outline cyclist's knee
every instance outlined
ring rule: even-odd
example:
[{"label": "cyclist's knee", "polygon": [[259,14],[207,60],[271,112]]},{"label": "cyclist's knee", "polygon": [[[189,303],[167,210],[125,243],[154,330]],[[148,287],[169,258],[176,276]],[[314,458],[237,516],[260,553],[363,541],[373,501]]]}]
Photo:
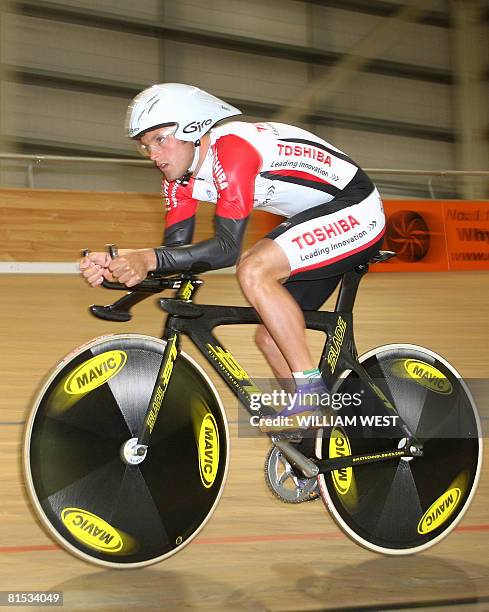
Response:
[{"label": "cyclist's knee", "polygon": [[245,292],[251,290],[259,289],[267,276],[267,268],[266,263],[261,256],[248,253],[242,258],[241,258],[237,266],[237,275],[238,281],[241,287]]}]

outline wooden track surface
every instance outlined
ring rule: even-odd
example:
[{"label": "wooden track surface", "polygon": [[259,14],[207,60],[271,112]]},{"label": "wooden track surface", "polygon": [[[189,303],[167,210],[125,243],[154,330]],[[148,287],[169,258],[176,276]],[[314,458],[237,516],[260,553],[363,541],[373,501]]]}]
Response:
[{"label": "wooden track surface", "polygon": [[[440,610],[450,603],[458,610],[489,610],[489,479],[485,468],[476,498],[460,526],[445,541],[423,554],[401,558],[381,557],[357,547],[342,534],[319,501],[298,506],[282,504],[270,495],[263,480],[263,463],[268,446],[266,438],[238,438],[236,401],[218,381],[231,424],[232,450],[229,480],[220,504],[208,525],[194,542],[177,555],[148,569],[119,572],[96,568],[74,558],[56,546],[44,532],[29,509],[22,482],[20,457],[23,426],[35,391],[47,372],[72,348],[98,335],[128,331],[159,335],[162,320],[152,298],[136,308],[134,320],[126,324],[105,323],[89,317],[85,308],[92,302],[107,303],[115,294],[86,287],[73,276],[0,276],[1,395],[0,400],[0,590],[63,590],[66,610],[183,609],[208,610],[350,610],[414,608]],[[426,345],[447,358],[466,377],[486,377],[489,360],[489,335],[487,319],[489,291],[488,273],[371,275],[361,285],[356,311],[356,338],[360,353],[384,343],[403,341]],[[250,327],[238,326],[218,335],[254,377],[269,375],[253,344]],[[244,304],[234,279],[223,276],[210,276],[197,301],[224,304]],[[320,350],[320,335],[311,332],[310,339],[316,353]],[[489,416],[486,404],[482,415]]]}]

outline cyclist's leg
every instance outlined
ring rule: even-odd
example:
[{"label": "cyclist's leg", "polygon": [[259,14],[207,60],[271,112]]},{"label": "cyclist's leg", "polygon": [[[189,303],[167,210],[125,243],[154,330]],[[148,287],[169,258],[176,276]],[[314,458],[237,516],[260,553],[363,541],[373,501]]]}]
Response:
[{"label": "cyclist's leg", "polygon": [[265,326],[277,344],[289,367],[293,371],[312,369],[314,365],[305,338],[305,327],[303,315],[299,306],[283,286],[283,282],[288,278],[290,271],[288,259],[279,245],[269,238],[264,238],[243,255],[238,265],[237,272],[238,279],[245,296],[257,311]]},{"label": "cyclist's leg", "polygon": [[[383,237],[370,247],[344,260],[337,266],[328,266],[314,271],[306,272],[290,278],[282,285],[294,298],[302,310],[319,310],[334,292],[345,272],[357,266],[368,262],[372,257],[378,253],[382,245]],[[255,338],[256,344],[267,360],[275,376],[279,379],[291,378],[291,372],[286,361],[272,337],[264,325],[257,327]],[[335,275],[317,279],[318,274]],[[341,272],[338,274],[333,273],[337,271]]]},{"label": "cyclist's leg", "polygon": [[[268,424],[261,425],[262,430],[267,432],[296,431],[303,432],[311,427],[321,426],[320,417],[326,415],[328,410],[324,408],[325,395],[328,391],[318,369],[314,370],[315,366],[311,358],[310,372],[304,372],[305,368],[294,370],[283,355],[277,338],[273,338],[273,329],[262,328],[260,340],[266,347],[265,355],[281,387],[287,392],[292,394],[286,403],[276,406],[278,421],[272,425]],[[300,280],[288,281],[274,290],[276,296],[279,291],[288,294],[288,298],[298,307],[300,303],[317,308],[334,290],[343,273],[362,263],[366,262],[379,251],[383,239],[382,237],[369,247],[333,265],[301,273]],[[291,326],[284,322],[283,327],[289,340],[288,350],[294,350],[290,332]],[[308,350],[305,335],[305,326],[302,312],[300,308],[304,347]],[[282,305],[280,311],[280,321],[284,320],[286,314]],[[331,278],[316,278],[320,274],[334,274]],[[280,324],[278,318],[273,320],[276,325]],[[265,326],[268,320],[262,316]],[[266,279],[269,284],[271,275]],[[340,275],[333,273],[340,270]]]},{"label": "cyclist's leg", "polygon": [[[306,343],[304,319],[301,309],[296,301],[283,285],[286,280],[313,280],[340,275],[365,260],[365,256],[379,250],[385,224],[381,200],[375,188],[366,198],[364,194],[346,194],[328,203],[302,212],[281,224],[245,254],[238,265],[238,279],[245,295],[258,312],[264,324],[292,372],[311,370],[315,367]],[[283,361],[279,371],[284,369]]]},{"label": "cyclist's leg", "polygon": [[[295,300],[302,310],[318,310],[326,301],[331,296],[341,279],[341,275],[313,280],[301,280],[297,281],[291,280],[286,281],[283,285]],[[287,391],[292,391],[296,388],[292,381],[292,372],[287,362],[272,337],[269,333],[264,325],[257,326],[255,337],[255,341],[258,347],[265,357],[275,376]]]}]

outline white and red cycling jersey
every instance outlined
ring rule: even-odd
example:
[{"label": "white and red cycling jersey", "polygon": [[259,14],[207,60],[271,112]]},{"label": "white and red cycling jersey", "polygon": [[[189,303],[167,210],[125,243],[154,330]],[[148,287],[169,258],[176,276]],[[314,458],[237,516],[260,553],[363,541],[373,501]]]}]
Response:
[{"label": "white and red cycling jersey", "polygon": [[[198,173],[186,183],[163,181],[163,188],[167,209],[164,247],[156,249],[159,271],[190,270],[200,271],[228,266],[235,263],[239,254],[247,218],[254,208],[281,215],[290,219],[268,235],[283,248],[289,260],[292,274],[323,266],[368,248],[381,239],[385,229],[383,209],[379,194],[370,179],[354,161],[334,146],[311,133],[298,127],[277,123],[250,123],[234,121],[211,130],[209,149]],[[193,235],[194,218],[199,201],[216,203],[215,238],[189,246]]]}]

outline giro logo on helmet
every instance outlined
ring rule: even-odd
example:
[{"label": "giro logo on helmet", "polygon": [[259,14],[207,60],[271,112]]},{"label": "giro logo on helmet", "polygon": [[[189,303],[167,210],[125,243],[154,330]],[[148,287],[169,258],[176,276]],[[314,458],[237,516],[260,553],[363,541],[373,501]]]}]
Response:
[{"label": "giro logo on helmet", "polygon": [[200,121],[193,121],[185,126],[183,129],[184,134],[185,133],[193,133],[197,131],[202,131],[205,127],[210,125],[212,123],[212,119],[208,117],[208,119],[198,122]]}]

